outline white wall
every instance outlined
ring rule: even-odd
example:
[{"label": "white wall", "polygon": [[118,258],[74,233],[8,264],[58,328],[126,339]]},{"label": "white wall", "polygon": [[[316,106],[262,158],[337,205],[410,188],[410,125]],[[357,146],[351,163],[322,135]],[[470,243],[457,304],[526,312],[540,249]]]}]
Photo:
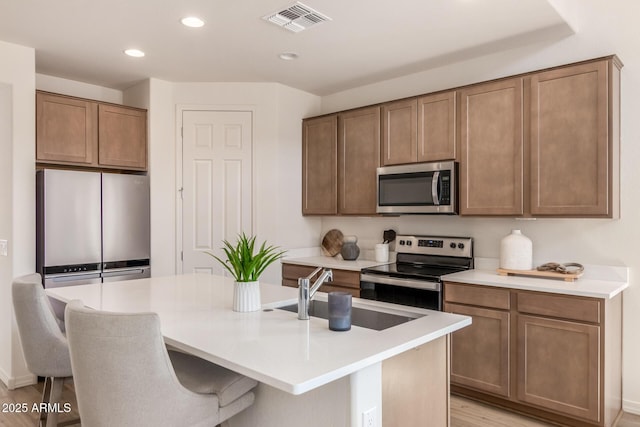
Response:
[{"label": "white wall", "polygon": [[631,286],[624,294],[623,398],[625,411],[640,413],[640,344],[635,330],[640,326],[640,292],[637,274],[640,269],[640,258],[636,245],[640,238],[640,222],[636,219],[640,208],[640,194],[637,190],[637,184],[640,180],[640,121],[636,120],[640,113],[640,51],[637,46],[640,35],[636,19],[640,14],[640,2],[633,1],[565,0],[549,0],[576,30],[577,34],[557,41],[529,46],[464,62],[323,97],[322,102],[323,113],[434,91],[616,53],[625,65],[622,71],[621,166],[621,220],[547,220],[525,221],[510,219],[493,219],[407,216],[395,218],[323,218],[323,232],[337,227],[347,234],[357,234],[365,246],[382,239],[382,231],[388,227],[404,233],[470,235],[476,238],[476,256],[498,258],[500,239],[513,228],[519,228],[533,240],[535,261],[539,263],[549,261],[572,261],[595,264],[628,265],[631,271]]},{"label": "white wall", "polygon": [[43,74],[36,74],[36,89],[61,94],[89,99],[119,104],[123,104],[123,92],[119,90],[104,87]]},{"label": "white wall", "polygon": [[35,271],[35,166],[34,162],[35,144],[35,105],[34,101],[35,79],[35,53],[33,49],[0,41],[0,84],[2,88],[0,92],[0,125],[4,128],[0,132],[0,220],[0,239],[7,239],[9,243],[8,257],[0,257],[0,349],[0,378],[10,389],[31,382],[34,377],[26,370],[16,330],[11,299],[11,278]]}]

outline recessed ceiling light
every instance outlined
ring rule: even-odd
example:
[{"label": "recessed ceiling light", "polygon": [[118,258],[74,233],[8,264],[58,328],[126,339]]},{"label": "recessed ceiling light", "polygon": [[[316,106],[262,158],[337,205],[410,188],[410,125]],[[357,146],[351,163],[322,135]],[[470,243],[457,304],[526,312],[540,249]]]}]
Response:
[{"label": "recessed ceiling light", "polygon": [[124,51],[125,54],[129,56],[138,58],[140,57],[144,57],[145,55],[146,54],[142,51],[137,49],[128,49]]},{"label": "recessed ceiling light", "polygon": [[293,60],[298,59],[299,55],[293,52],[285,52],[280,54],[279,53],[279,58],[283,60]]},{"label": "recessed ceiling light", "polygon": [[182,24],[188,27],[197,28],[204,26],[204,21],[196,17],[192,16],[188,17],[186,17],[181,20]]}]

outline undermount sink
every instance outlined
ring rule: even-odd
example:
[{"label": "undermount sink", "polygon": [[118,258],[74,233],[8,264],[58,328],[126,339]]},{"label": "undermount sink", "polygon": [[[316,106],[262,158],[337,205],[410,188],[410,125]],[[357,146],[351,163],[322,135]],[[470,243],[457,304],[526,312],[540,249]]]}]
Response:
[{"label": "undermount sink", "polygon": [[[403,315],[394,314],[358,307],[352,307],[352,325],[380,331],[401,324],[414,320],[423,316],[419,314]],[[317,318],[328,319],[328,302],[320,300],[312,300],[309,307],[309,315]],[[277,308],[296,313],[298,308],[297,303]]]}]

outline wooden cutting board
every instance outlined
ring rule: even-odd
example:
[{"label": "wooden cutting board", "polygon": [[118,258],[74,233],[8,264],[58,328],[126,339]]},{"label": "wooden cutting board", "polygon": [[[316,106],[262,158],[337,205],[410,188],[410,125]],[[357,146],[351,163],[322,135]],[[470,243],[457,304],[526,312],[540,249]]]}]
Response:
[{"label": "wooden cutting board", "polygon": [[323,254],[327,256],[333,257],[340,253],[343,243],[343,234],[340,230],[332,229],[327,232],[323,238],[321,245]]},{"label": "wooden cutting board", "polygon": [[562,273],[549,271],[527,270],[514,270],[498,268],[497,270],[498,274],[505,276],[508,275],[516,275],[532,277],[540,278],[553,279],[560,279],[566,281],[572,282],[576,280],[582,276],[584,272],[576,273]]}]

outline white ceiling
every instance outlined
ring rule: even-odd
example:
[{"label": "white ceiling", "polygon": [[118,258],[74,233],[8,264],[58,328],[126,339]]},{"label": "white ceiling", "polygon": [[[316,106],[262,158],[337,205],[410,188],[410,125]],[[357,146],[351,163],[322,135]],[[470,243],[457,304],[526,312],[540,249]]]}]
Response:
[{"label": "white ceiling", "polygon": [[[123,90],[148,76],[175,82],[233,81],[256,82],[279,82],[314,94],[323,95],[534,42],[565,36],[572,31],[547,0],[306,0],[302,2],[333,19],[297,34],[262,20],[263,16],[293,4],[291,0],[0,0],[0,40],[36,48],[36,72]],[[182,26],[179,21],[186,15],[197,15],[207,22],[203,28],[193,29]],[[137,59],[125,56],[122,51],[130,46],[146,51],[146,57]],[[300,59],[285,62],[277,57],[280,52],[296,52]]]}]

